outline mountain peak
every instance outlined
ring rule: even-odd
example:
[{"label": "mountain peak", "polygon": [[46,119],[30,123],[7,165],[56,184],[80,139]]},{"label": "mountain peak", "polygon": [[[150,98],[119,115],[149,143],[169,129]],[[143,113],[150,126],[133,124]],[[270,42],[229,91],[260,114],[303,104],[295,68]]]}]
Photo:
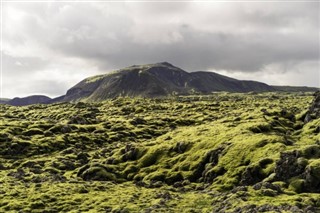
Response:
[{"label": "mountain peak", "polygon": [[177,67],[168,62],[160,62],[156,63],[148,64],[138,65],[134,65],[130,67],[142,67],[146,68],[157,67],[162,67],[173,68],[177,68]]},{"label": "mountain peak", "polygon": [[157,63],[157,64],[170,67],[176,67],[174,66],[168,62],[159,62],[161,63]]},{"label": "mountain peak", "polygon": [[138,69],[148,69],[154,67],[163,67],[178,68],[173,65],[167,62],[157,62],[159,63],[147,64],[134,65],[121,69],[117,70],[119,71],[128,70],[140,68]]}]

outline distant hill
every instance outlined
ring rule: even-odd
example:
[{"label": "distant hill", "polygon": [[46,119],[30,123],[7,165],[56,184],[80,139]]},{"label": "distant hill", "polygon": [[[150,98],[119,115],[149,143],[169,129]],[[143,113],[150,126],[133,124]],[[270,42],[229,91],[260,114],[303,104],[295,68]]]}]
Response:
[{"label": "distant hill", "polygon": [[275,91],[274,88],[264,83],[253,81],[242,81],[228,77],[212,72],[196,71],[198,72],[187,72],[166,62],[143,65],[136,65],[121,69],[108,74],[95,76],[87,78],[77,84],[67,91],[66,95],[62,98],[59,98],[60,101],[100,101],[120,96],[139,97],[150,97],[148,98],[176,95],[201,94],[207,94],[218,91],[237,92],[251,92],[249,91],[262,92]]},{"label": "distant hill", "polygon": [[5,104],[11,100],[12,99],[4,98],[0,98],[0,104]]},{"label": "distant hill", "polygon": [[40,95],[33,95],[35,96],[30,96],[22,98],[15,98],[5,103],[7,104],[15,106],[22,106],[34,104],[48,103],[48,102],[52,99],[46,96]]},{"label": "distant hill", "polygon": [[320,88],[313,87],[299,86],[271,86],[274,88],[278,91],[291,92],[315,92],[320,90]]}]

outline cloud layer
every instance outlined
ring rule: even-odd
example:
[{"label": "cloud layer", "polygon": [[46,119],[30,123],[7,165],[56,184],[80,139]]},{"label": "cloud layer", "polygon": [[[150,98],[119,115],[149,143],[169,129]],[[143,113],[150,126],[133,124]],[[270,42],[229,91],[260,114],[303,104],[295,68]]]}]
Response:
[{"label": "cloud layer", "polygon": [[23,96],[37,93],[52,96],[62,95],[71,86],[86,77],[131,65],[167,61],[188,71],[209,70],[244,79],[258,80],[273,84],[320,86],[319,68],[319,2],[275,2],[269,3],[253,2],[249,3],[239,2],[210,3],[202,2],[117,2],[88,3],[80,2],[15,3],[5,2],[3,6],[3,79],[2,92],[5,97]]}]

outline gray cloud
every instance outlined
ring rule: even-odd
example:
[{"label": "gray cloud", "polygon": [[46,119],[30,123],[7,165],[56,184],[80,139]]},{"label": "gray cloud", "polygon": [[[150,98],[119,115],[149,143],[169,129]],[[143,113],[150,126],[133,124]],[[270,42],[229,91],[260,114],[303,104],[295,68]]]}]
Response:
[{"label": "gray cloud", "polygon": [[[59,95],[72,85],[88,76],[135,64],[151,63],[162,61],[168,61],[189,71],[200,70],[209,70],[221,72],[233,76],[248,77],[259,80],[259,76],[263,76],[267,73],[271,77],[265,82],[275,84],[279,83],[284,84],[320,86],[320,79],[314,78],[319,72],[319,3],[315,2],[267,3],[256,3],[227,2],[223,3],[203,2],[171,2],[135,3],[131,2],[107,3],[64,3],[60,2],[42,3],[10,3],[6,2],[3,9],[4,77],[4,95],[11,97],[27,93],[42,93],[54,96]],[[17,76],[23,76],[29,80],[22,83],[17,90],[8,89],[16,83],[12,81]],[[277,76],[283,76],[284,72],[288,77],[287,81],[277,81]],[[53,86],[49,86],[47,76],[52,76],[51,81],[58,81]]]},{"label": "gray cloud", "polygon": [[18,76],[24,73],[32,72],[41,70],[45,69],[45,68],[48,63],[48,61],[35,57],[15,57],[8,55],[5,53],[2,54],[3,63],[2,68],[3,66],[3,71],[5,75],[14,74]]}]

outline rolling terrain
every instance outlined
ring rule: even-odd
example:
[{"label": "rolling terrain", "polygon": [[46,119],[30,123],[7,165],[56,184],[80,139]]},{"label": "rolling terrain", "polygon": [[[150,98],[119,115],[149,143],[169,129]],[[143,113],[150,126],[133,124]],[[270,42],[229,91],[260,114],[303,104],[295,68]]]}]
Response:
[{"label": "rolling terrain", "polygon": [[183,210],[183,212],[316,212],[320,210],[320,95],[309,93],[282,93],[272,92],[239,94],[235,93],[217,93],[209,95],[192,95],[158,99],[121,97],[100,102],[88,103],[64,103],[42,104],[20,107],[0,105],[0,184],[0,212],[175,212]]}]

